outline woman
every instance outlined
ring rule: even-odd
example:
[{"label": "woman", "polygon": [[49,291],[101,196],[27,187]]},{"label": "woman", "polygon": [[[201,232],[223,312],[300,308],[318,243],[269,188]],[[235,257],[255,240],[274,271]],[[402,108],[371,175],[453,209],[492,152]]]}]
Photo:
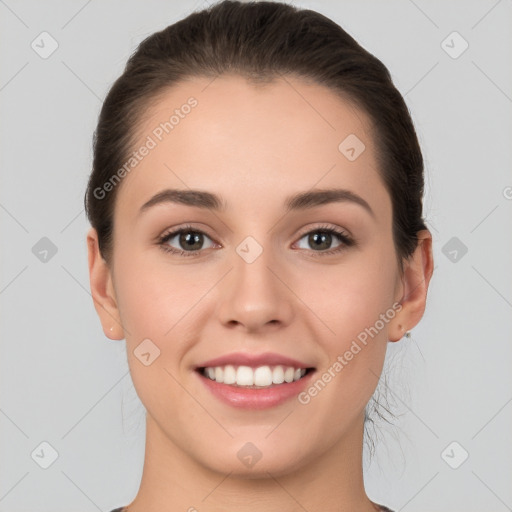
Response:
[{"label": "woman", "polygon": [[386,68],[332,21],[315,12],[273,2],[247,3],[225,1],[192,15],[143,40],[104,101],[95,136],[93,169],[86,194],[86,209],[92,227],[87,235],[91,292],[106,336],[116,340],[126,339],[128,360],[135,389],[146,409],[146,452],[140,489],[132,503],[118,512],[201,511],[390,510],[367,497],[363,484],[362,455],[366,406],[374,393],[383,365],[388,341],[396,342],[421,320],[433,267],[431,237],[422,217],[423,160],[410,115]]}]

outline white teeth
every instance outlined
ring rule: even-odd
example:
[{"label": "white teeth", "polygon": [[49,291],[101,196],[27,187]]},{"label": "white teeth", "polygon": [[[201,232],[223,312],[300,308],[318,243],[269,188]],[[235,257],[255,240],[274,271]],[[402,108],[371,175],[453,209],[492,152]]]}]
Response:
[{"label": "white teeth", "polygon": [[[236,379],[236,384],[242,386],[250,386],[254,385],[254,373],[251,367],[245,366],[241,366],[237,368]],[[223,380],[219,381],[216,377],[216,382],[223,382]]]},{"label": "white teeth", "polygon": [[217,382],[231,385],[242,386],[268,387],[274,385],[296,381],[303,377],[306,373],[306,369],[302,368],[284,367],[280,365],[273,367],[267,365],[254,368],[247,366],[242,366],[236,367],[232,365],[227,365],[223,367],[208,367],[203,370],[203,374],[207,377]]},{"label": "white teeth", "polygon": [[284,381],[284,370],[282,366],[276,366],[273,371],[272,378],[272,382],[275,384],[282,384]]},{"label": "white teeth", "polygon": [[270,386],[273,382],[273,375],[272,371],[269,366],[262,366],[264,367],[259,367],[254,370],[254,385],[259,386]]},{"label": "white teeth", "polygon": [[289,367],[285,370],[284,375],[284,380],[288,383],[292,382],[294,379],[294,375],[295,371],[294,368],[290,367]]},{"label": "white teeth", "polygon": [[236,383],[237,378],[236,375],[236,371],[235,367],[231,365],[227,365],[224,369],[224,378],[223,382],[226,384],[232,384]]}]

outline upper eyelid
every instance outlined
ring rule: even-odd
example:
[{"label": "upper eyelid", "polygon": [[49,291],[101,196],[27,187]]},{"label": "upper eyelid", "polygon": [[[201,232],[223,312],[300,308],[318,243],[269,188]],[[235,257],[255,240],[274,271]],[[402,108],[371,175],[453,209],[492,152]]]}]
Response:
[{"label": "upper eyelid", "polygon": [[306,227],[304,231],[301,230],[299,235],[297,236],[302,237],[311,232],[326,230],[330,230],[336,232],[340,232],[348,237],[352,237],[350,233],[347,229],[341,227],[330,225],[326,224],[328,223],[323,223],[323,224],[315,227],[311,227],[307,228]]}]

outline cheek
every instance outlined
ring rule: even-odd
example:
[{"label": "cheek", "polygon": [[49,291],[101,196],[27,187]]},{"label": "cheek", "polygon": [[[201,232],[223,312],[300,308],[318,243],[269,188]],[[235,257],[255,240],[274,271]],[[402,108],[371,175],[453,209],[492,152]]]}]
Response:
[{"label": "cheek", "polygon": [[184,399],[183,390],[177,383],[180,379],[178,367],[188,349],[189,341],[193,335],[190,325],[194,320],[195,306],[203,294],[206,286],[203,279],[193,279],[177,266],[161,265],[147,261],[143,252],[119,261],[117,267],[116,293],[118,297],[118,306],[125,332],[128,361],[132,380],[138,395],[145,407],[154,417],[172,410],[170,404],[178,408]]},{"label": "cheek", "polygon": [[[374,248],[352,253],[339,264],[310,266],[308,272],[302,275],[308,277],[296,277],[298,295],[303,298],[311,309],[329,328],[326,332],[325,340],[328,340],[333,348],[340,349],[366,329],[371,327],[392,307],[397,273],[395,257],[391,247],[387,248],[384,240],[380,244],[376,243]],[[380,321],[377,326],[384,338],[387,332],[387,323],[383,326]]]},{"label": "cheek", "polygon": [[[151,262],[143,252],[119,261],[117,267],[116,292],[118,296],[118,306],[125,331],[127,353],[132,379],[139,395],[146,407],[153,410],[163,398],[167,408],[170,400],[177,404],[183,399],[181,389],[172,377],[180,379],[181,365],[190,347],[200,335],[201,327],[204,323],[205,310],[211,308],[211,303],[205,295],[219,279],[214,269],[207,266],[183,266],[170,264],[163,258],[152,258]],[[144,363],[144,357],[138,358],[149,351],[151,361],[157,355],[148,367]],[[165,388],[166,392],[164,399],[157,391]]]},{"label": "cheek", "polygon": [[320,370],[310,395],[304,396],[305,402],[309,399],[316,401],[317,407],[326,408],[326,415],[338,425],[347,420],[347,415],[355,415],[362,411],[375,390],[384,362],[388,338],[388,323],[394,318],[396,311],[393,307],[395,283],[398,271],[392,245],[387,246],[385,240],[380,240],[375,246],[353,254],[338,265],[318,266],[316,270],[309,273],[307,279],[303,278],[299,296],[308,298],[307,304],[329,329],[320,324],[321,330],[317,330],[318,340],[327,355],[324,367]]},{"label": "cheek", "polygon": [[194,268],[177,265],[167,264],[165,257],[150,258],[142,252],[118,261],[117,269],[116,292],[118,296],[118,305],[124,326],[129,333],[130,338],[141,337],[153,337],[164,340],[172,335],[174,326],[179,326],[182,320],[186,321],[186,316],[196,305],[201,297],[214,281],[214,277],[199,265]]}]

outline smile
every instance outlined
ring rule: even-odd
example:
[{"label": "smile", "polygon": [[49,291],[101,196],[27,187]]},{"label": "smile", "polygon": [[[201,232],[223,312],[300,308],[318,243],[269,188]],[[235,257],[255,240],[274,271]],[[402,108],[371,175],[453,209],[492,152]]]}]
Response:
[{"label": "smile", "polygon": [[198,369],[202,375],[218,383],[239,387],[243,387],[255,389],[267,388],[285,383],[291,383],[299,380],[306,375],[308,369],[281,365],[271,366],[266,365],[253,368],[249,366],[244,366],[224,365],[226,366],[207,367]]},{"label": "smile", "polygon": [[315,368],[298,368],[279,365],[275,366],[261,366],[255,367],[228,365],[220,366],[200,367],[194,372],[209,392],[209,396],[224,404],[237,409],[260,410],[278,406],[290,400],[297,399],[298,395],[306,389],[315,373]]}]

